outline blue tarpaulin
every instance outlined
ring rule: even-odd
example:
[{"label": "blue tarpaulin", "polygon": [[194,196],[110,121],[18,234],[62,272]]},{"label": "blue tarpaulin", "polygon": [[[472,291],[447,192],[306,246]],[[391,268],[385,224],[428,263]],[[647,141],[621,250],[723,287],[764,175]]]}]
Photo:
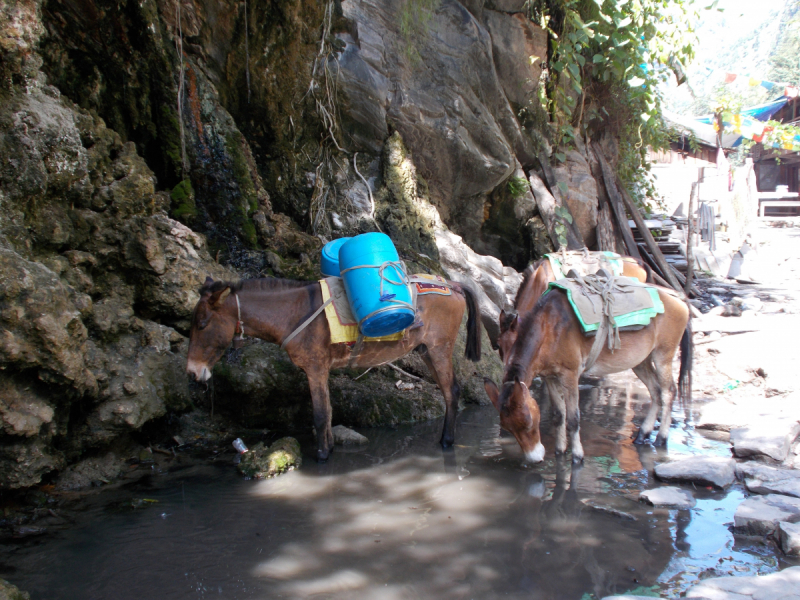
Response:
[{"label": "blue tarpaulin", "polygon": [[[746,116],[754,118],[760,121],[767,121],[788,102],[788,97],[783,96],[769,103],[753,106],[742,110],[740,114],[744,117]],[[695,120],[702,123],[711,124],[714,118],[713,114],[700,117],[695,117]]]}]

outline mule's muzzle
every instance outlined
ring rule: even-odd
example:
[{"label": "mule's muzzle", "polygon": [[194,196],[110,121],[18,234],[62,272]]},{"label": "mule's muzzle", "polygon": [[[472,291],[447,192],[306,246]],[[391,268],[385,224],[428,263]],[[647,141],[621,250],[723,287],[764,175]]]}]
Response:
[{"label": "mule's muzzle", "polygon": [[202,383],[208,381],[211,377],[211,371],[206,365],[193,362],[192,360],[187,363],[187,374],[195,380]]},{"label": "mule's muzzle", "polygon": [[544,458],[545,454],[545,449],[541,442],[536,445],[532,451],[526,452],[524,453],[527,461],[534,464],[542,462]]}]

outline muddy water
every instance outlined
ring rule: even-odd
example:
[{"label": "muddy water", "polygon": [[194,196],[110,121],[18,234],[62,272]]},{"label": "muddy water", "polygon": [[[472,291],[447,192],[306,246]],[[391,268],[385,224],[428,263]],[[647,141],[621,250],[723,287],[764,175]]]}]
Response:
[{"label": "muddy water", "polygon": [[[493,407],[469,408],[459,415],[457,448],[445,453],[438,447],[439,421],[395,429],[363,430],[372,443],[357,452],[337,451],[325,466],[307,460],[300,470],[269,481],[246,481],[236,475],[231,461],[174,469],[171,473],[152,476],[118,494],[158,501],[135,511],[119,511],[97,503],[80,514],[76,525],[43,537],[0,548],[0,574],[38,599],[351,598],[390,599],[465,598],[587,599],[626,592],[675,596],[704,576],[768,573],[784,566],[775,547],[733,536],[728,528],[744,492],[736,487],[726,492],[697,489],[697,507],[687,511],[653,509],[637,502],[639,490],[659,485],[652,477],[652,465],[666,458],[666,452],[631,445],[632,419],[640,420],[647,401],[646,391],[630,378],[615,379],[616,387],[584,388],[582,397],[585,464],[577,469],[552,457],[553,439],[545,436],[548,454],[543,465],[526,466],[514,439],[501,432]],[[669,454],[729,453],[727,444],[699,437],[691,427],[691,410],[676,406]]]}]

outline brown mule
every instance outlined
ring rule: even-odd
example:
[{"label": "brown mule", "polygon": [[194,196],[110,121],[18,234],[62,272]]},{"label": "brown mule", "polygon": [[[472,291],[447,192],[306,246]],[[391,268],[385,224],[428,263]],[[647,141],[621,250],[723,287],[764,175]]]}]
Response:
[{"label": "brown mule", "polygon": [[[207,381],[211,376],[211,370],[238,333],[280,344],[323,304],[320,283],[267,278],[242,281],[238,283],[215,282],[209,277],[200,291],[200,297],[193,314],[186,371],[198,381]],[[352,367],[373,367],[393,361],[413,351],[418,351],[444,394],[446,410],[441,443],[446,448],[453,444],[460,389],[455,379],[452,362],[452,356],[465,307],[468,311],[466,357],[474,362],[480,360],[481,346],[477,304],[474,295],[469,288],[451,282],[453,293],[448,296],[433,294],[419,296],[417,302],[417,325],[408,329],[401,340],[393,342],[364,343]],[[350,349],[344,344],[331,344],[328,322],[321,314],[285,345],[291,361],[307,374],[311,392],[318,447],[317,454],[319,460],[326,460],[333,448],[328,380],[330,369],[348,366],[351,358]]]},{"label": "brown mule", "polygon": [[[556,453],[565,453],[567,448],[567,433],[571,436],[572,462],[579,462],[584,458],[579,431],[580,420],[578,383],[595,339],[586,336],[564,292],[553,290],[542,298],[522,319],[517,338],[506,359],[506,366],[501,390],[491,381],[485,380],[485,390],[500,414],[502,426],[514,435],[528,459],[543,457],[539,431],[539,410],[527,387],[537,375],[543,378],[553,405],[553,424],[557,426]],[[604,346],[594,365],[586,371],[587,375],[599,377],[631,369],[646,386],[651,396],[651,405],[634,443],[644,443],[654,428],[656,417],[660,407],[660,426],[655,445],[666,445],[671,419],[671,408],[676,392],[671,363],[680,344],[681,348],[681,380],[691,367],[691,347],[683,344],[688,333],[689,311],[685,303],[663,288],[657,288],[666,312],[656,315],[642,330],[619,332],[621,347],[613,351]]]},{"label": "brown mule", "polygon": [[[547,257],[530,264],[523,272],[523,278],[516,296],[514,304],[515,313],[508,313],[501,311],[499,320],[500,334],[496,342],[501,359],[504,363],[517,337],[517,329],[519,321],[532,310],[538,300],[546,290],[549,283],[557,280]],[[643,283],[652,283],[652,273],[649,267],[641,261],[632,257],[622,256],[622,275],[634,278]]]}]

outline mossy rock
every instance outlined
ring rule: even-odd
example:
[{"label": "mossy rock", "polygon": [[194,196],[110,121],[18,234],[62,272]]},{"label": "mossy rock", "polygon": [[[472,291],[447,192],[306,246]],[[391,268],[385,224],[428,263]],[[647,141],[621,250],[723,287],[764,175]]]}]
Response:
[{"label": "mossy rock", "polygon": [[20,590],[15,586],[0,578],[0,600],[31,600],[30,595],[26,592]]},{"label": "mossy rock", "polygon": [[243,455],[238,467],[239,471],[245,476],[259,479],[272,477],[299,467],[302,463],[299,443],[293,437],[284,437],[275,442],[267,448],[260,442]]}]

